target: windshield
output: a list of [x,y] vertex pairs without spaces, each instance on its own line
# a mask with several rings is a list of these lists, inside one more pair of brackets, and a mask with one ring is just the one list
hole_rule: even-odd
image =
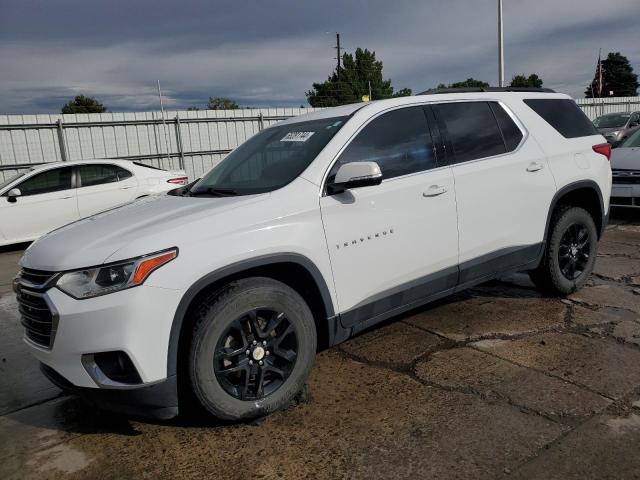
[[304,122],[292,123],[268,128],[255,135],[234,150],[194,185],[188,194],[217,196],[236,195],[246,195],[273,191],[286,185],[302,173],[329,141],[344,124],[348,117],[334,117]]
[[620,147],[627,148],[640,147],[640,130],[638,130],[627,139]]
[[610,114],[608,115],[600,116],[593,121],[594,126],[597,128],[617,128],[624,127],[629,119],[631,114]]
[[0,190],[1,190],[19,178],[23,176],[27,173],[33,171],[33,169],[28,169],[11,176],[7,179],[1,182],[0,183]]

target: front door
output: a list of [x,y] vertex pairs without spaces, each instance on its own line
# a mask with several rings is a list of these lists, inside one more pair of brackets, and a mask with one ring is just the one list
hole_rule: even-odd
[[352,162],[376,161],[384,174],[381,185],[352,189],[339,194],[321,196],[321,210],[343,326],[348,327],[369,319],[385,316],[413,304],[417,304],[431,295],[454,288],[457,280],[458,247],[455,197],[453,177],[450,167],[438,165],[424,110],[420,107],[407,107],[383,113],[369,122],[342,152],[328,176],[328,181],[335,175],[340,165]]
[[17,242],[31,240],[68,223],[79,219],[76,197],[76,189],[72,186],[73,167],[64,167],[47,170],[34,175],[26,179],[15,187],[21,191],[21,196],[17,197],[15,202],[9,202],[7,198],[1,198],[0,215],[4,235],[8,241]]

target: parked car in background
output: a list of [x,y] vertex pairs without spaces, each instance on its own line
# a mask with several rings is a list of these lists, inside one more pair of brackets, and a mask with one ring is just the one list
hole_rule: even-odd
[[613,113],[600,116],[593,120],[593,124],[613,147],[617,147],[626,140],[634,133],[640,129],[640,112],[622,112],[620,113]]
[[259,416],[289,405],[308,377],[318,345],[335,345],[385,319],[509,272],[528,270],[534,283],[549,293],[566,296],[585,284],[594,265],[598,241],[607,221],[611,188],[610,146],[569,96],[541,91],[491,91],[415,95],[324,109],[267,127],[242,144],[194,184],[77,222],[38,239],[25,253],[14,285],[28,349],[42,362],[42,371],[57,385],[85,396],[103,408],[164,418],[175,416],[190,396],[211,414],[229,421]]
[[92,161],[58,162],[32,167],[12,177],[0,184],[0,245],[31,241],[52,230],[77,220],[142,197],[165,192],[187,183],[187,177],[184,171],[168,171],[128,161],[108,160],[94,160]]
[[613,179],[611,205],[619,207],[633,207],[640,208],[640,129],[632,135],[618,148],[612,152],[611,162]]

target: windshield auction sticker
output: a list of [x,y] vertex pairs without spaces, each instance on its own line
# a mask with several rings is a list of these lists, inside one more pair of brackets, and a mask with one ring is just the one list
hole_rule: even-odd
[[281,142],[305,142],[316,132],[288,132],[281,140]]

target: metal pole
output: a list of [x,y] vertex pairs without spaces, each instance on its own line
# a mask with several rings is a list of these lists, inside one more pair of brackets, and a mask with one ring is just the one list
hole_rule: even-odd
[[503,26],[503,0],[498,0],[498,26],[499,48],[499,87],[504,87],[504,49]]
[[336,42],[337,58],[337,77],[339,81],[341,63],[341,53],[340,38],[340,34],[336,32],[336,38],[337,44]]
[[176,134],[177,146],[180,157],[179,160],[179,165],[181,170],[184,170],[184,154],[182,141],[181,128],[180,120],[177,114],[175,118]]
[[68,160],[66,144],[63,129],[63,124],[61,119],[58,119],[57,123],[57,130],[61,159],[63,162]]
[[157,85],[160,103],[163,127],[165,135],[165,141],[167,150],[166,155],[167,153],[168,166],[171,167],[170,153],[169,152],[170,147],[168,133],[166,124],[165,119],[161,89],[159,80],[157,80]]

